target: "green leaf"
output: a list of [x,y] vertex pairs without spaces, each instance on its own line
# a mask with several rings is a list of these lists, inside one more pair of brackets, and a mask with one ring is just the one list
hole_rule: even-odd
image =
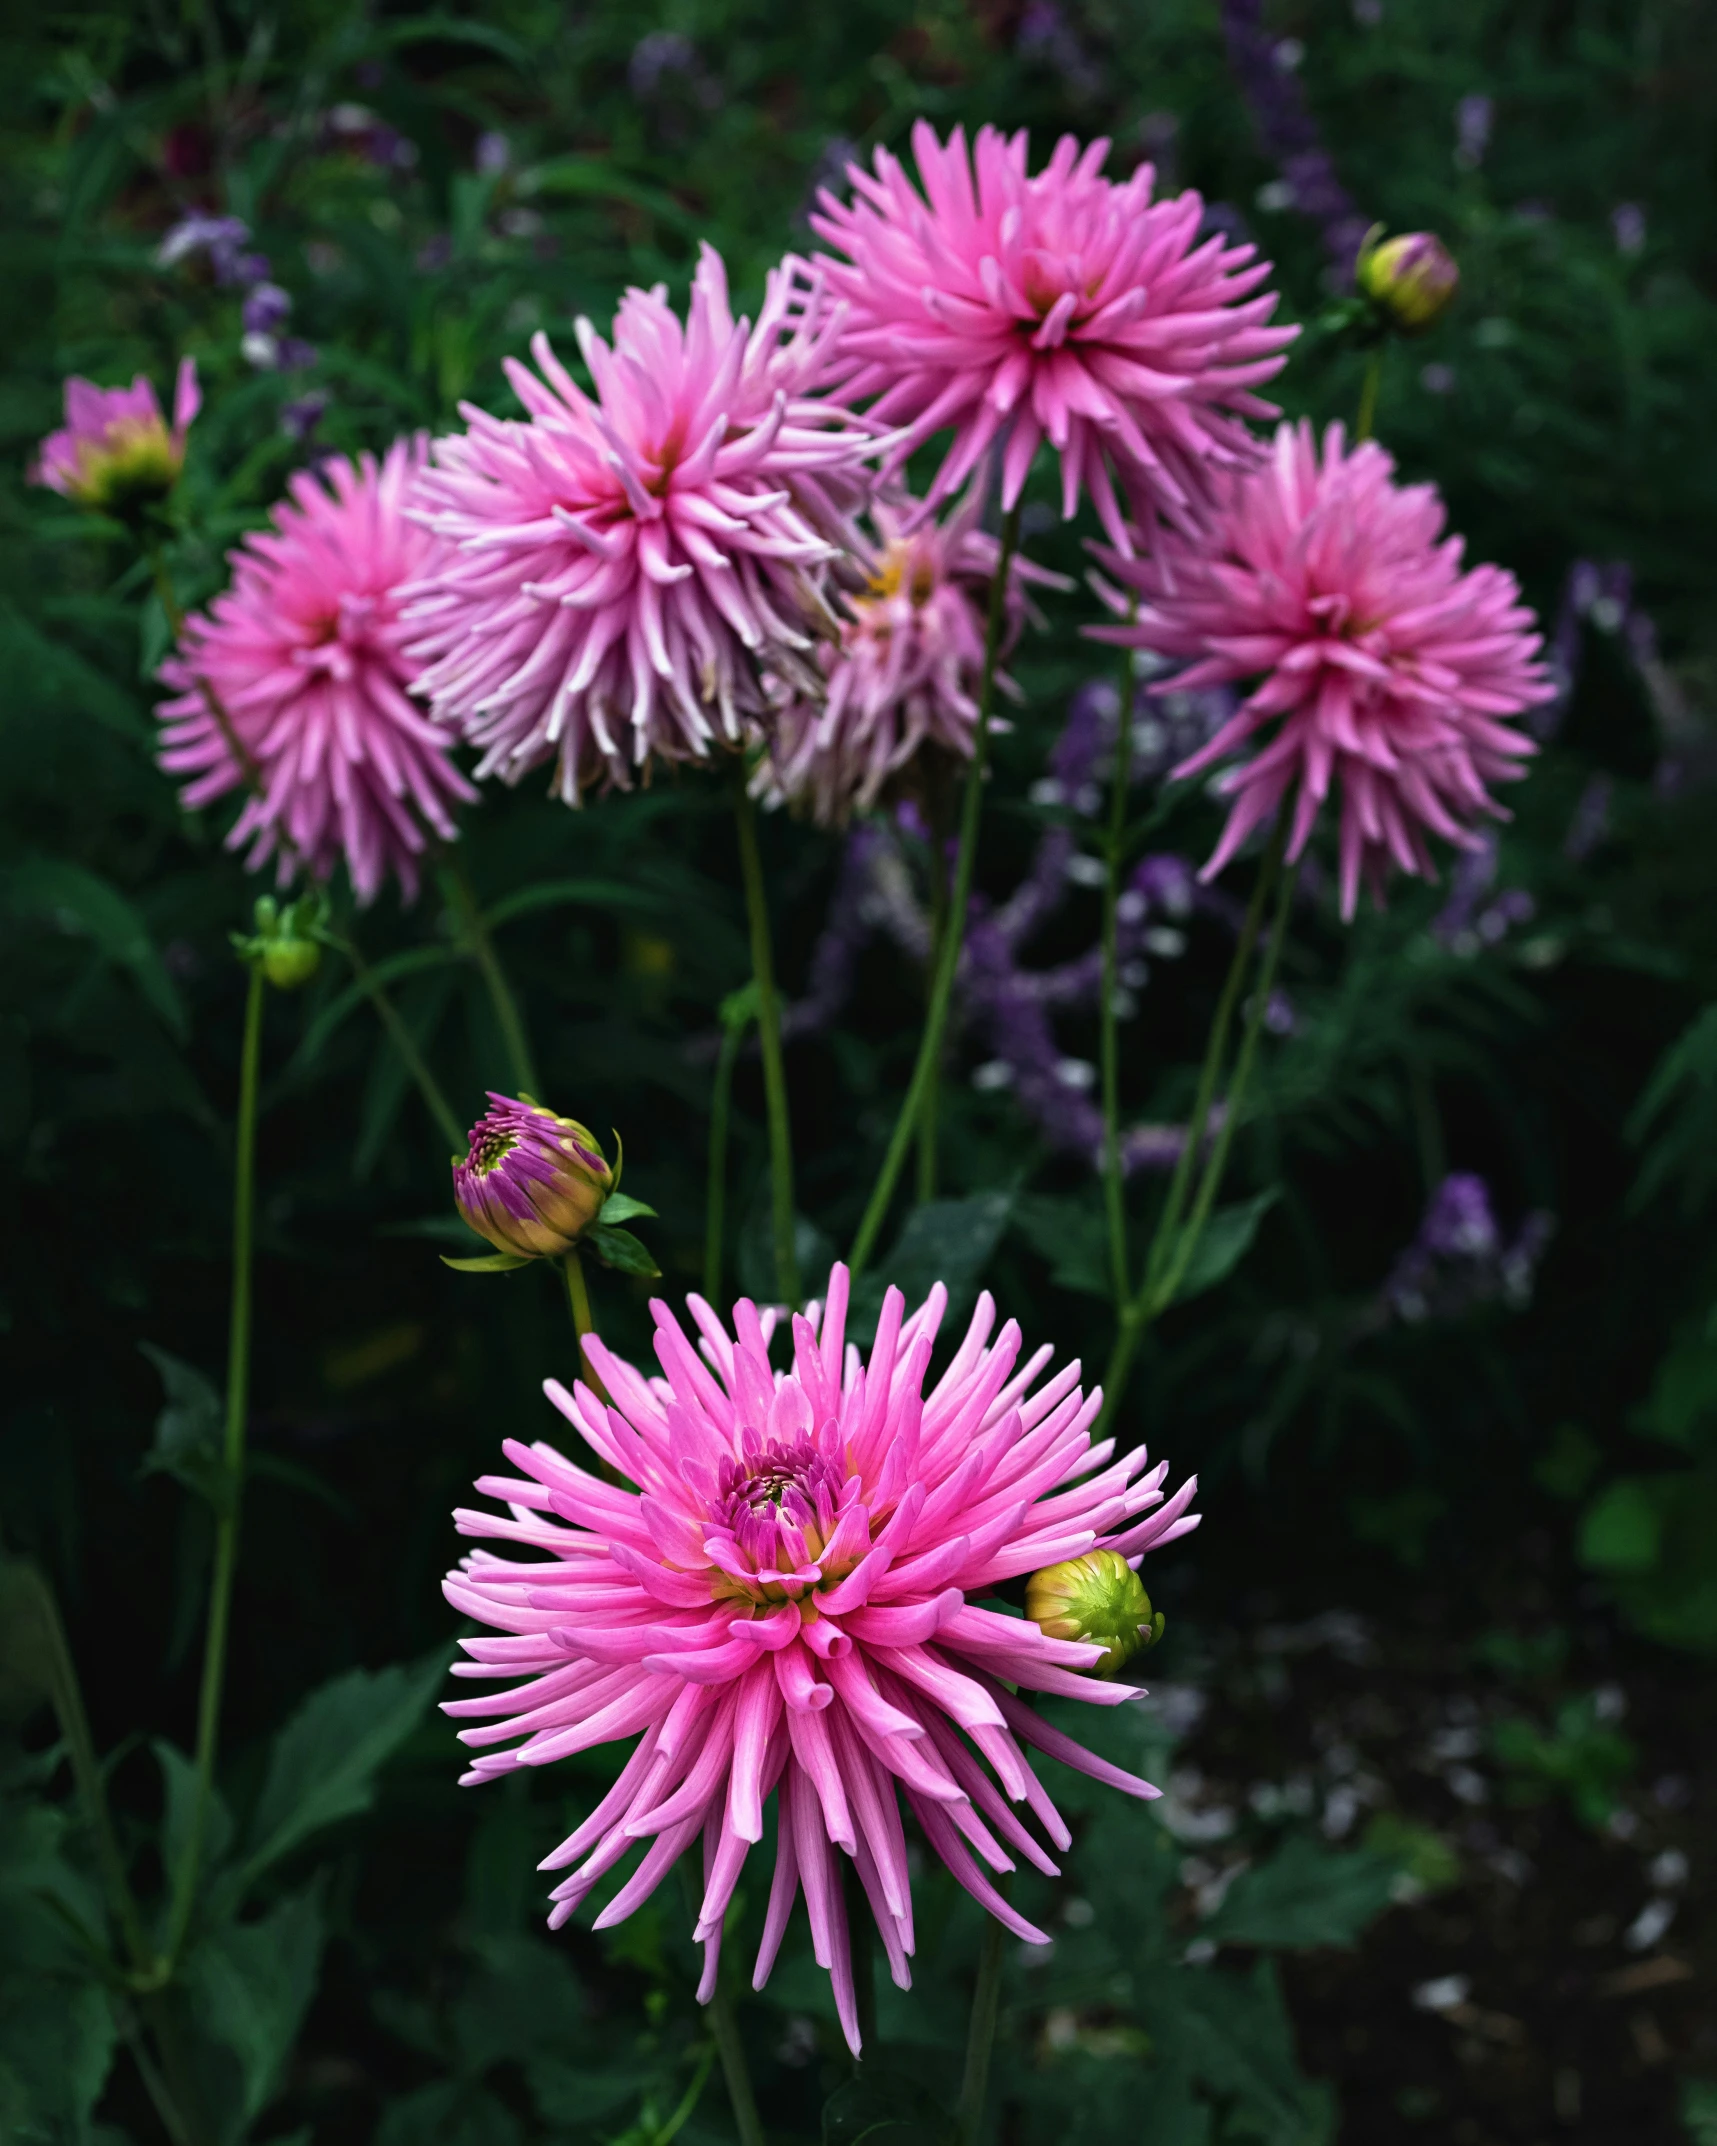
[[1683,2082],[1680,2114],[1693,2146],[1717,2146],[1717,2083],[1689,2077]]
[[[160,1847],[163,1862],[170,1872],[180,1869],[189,1841],[195,1801],[197,1773],[193,1760],[164,1739],[151,1739],[151,1747],[163,1776],[163,1812]],[[201,1853],[204,1871],[219,1863],[231,1843],[233,1828],[230,1812],[217,1792],[211,1793],[205,1817]]]
[[351,1014],[370,1001],[373,988],[383,988],[413,976],[447,967],[456,957],[447,946],[412,947],[370,966],[365,983],[349,983],[315,1014],[281,1076],[283,1085],[310,1068],[332,1036]]
[[657,1211],[646,1203],[617,1191],[606,1198],[599,1212],[598,1221],[601,1226],[610,1227],[638,1217],[657,1218]]
[[888,1285],[900,1288],[909,1308],[921,1302],[938,1281],[948,1289],[947,1321],[959,1317],[976,1297],[978,1284],[1007,1224],[1015,1195],[1012,1189],[929,1202],[913,1211],[890,1253],[855,1287],[848,1325],[849,1337],[862,1344],[873,1329]]
[[535,165],[520,175],[521,192],[582,196],[622,201],[655,217],[668,228],[691,240],[703,236],[703,226],[695,215],[670,196],[624,176],[609,160],[566,155]]
[[484,922],[491,930],[520,916],[559,906],[586,906],[604,910],[625,909],[659,913],[665,906],[662,896],[620,881],[572,879],[528,885],[502,898],[487,911]]
[[273,2098],[315,1989],[324,1933],[319,1883],[283,1900],[258,1922],[220,1925],[197,1946],[185,1964],[184,1976],[197,2028],[234,2058],[237,2073],[229,2135],[241,2135]]
[[27,680],[30,704],[39,721],[72,724],[90,718],[117,734],[139,744],[152,744],[153,730],[134,696],[65,643],[41,633],[11,605],[0,607],[0,675],[10,681]]
[[1247,1200],[1216,1208],[1209,1217],[1178,1286],[1174,1302],[1185,1302],[1216,1286],[1232,1272],[1251,1247],[1264,1215],[1280,1196],[1279,1188],[1273,1187]]
[[1173,2046],[1199,2082],[1216,2097],[1237,2104],[1223,2134],[1237,2139],[1262,2137],[1271,2146],[1330,2146],[1335,2134],[1335,2102],[1330,2087],[1304,2079],[1295,2059],[1292,2029],[1283,2003],[1273,1961],[1261,1957],[1246,1978],[1214,1969],[1176,1973],[1164,1991],[1173,1993],[1159,2031],[1154,2013],[1151,2024],[1162,2045]]
[[1590,1569],[1613,1575],[1634,1575],[1651,1571],[1658,1563],[1664,1522],[1660,1485],[1669,1479],[1623,1478],[1612,1483],[1585,1512],[1578,1536],[1579,1561]]
[[1391,1858],[1364,1850],[1335,1852],[1300,1834],[1286,1840],[1268,1861],[1243,1872],[1232,1883],[1215,1913],[1201,1926],[1200,1935],[1218,1942],[1281,1948],[1350,1947],[1363,1929],[1388,1906],[1399,1865]]
[[658,1277],[660,1270],[647,1248],[629,1232],[598,1223],[590,1228],[582,1241],[589,1245],[603,1265],[615,1270],[648,1278]]
[[159,1371],[166,1394],[166,1404],[157,1417],[154,1443],[142,1465],[145,1473],[165,1472],[220,1511],[230,1491],[222,1443],[223,1405],[219,1392],[199,1370],[152,1344],[144,1341],[137,1346]]
[[452,1270],[471,1273],[510,1272],[534,1262],[521,1255],[497,1251],[491,1254],[458,1259],[444,1254],[440,1258],[443,1264]]
[[90,2120],[107,2082],[119,2039],[113,2001],[94,1980],[77,1983],[12,1973],[0,1979],[0,2134],[10,2146],[71,2146],[88,2138]]
[[308,1698],[274,1739],[263,1789],[252,1817],[244,1877],[247,1884],[317,1831],[370,1808],[379,1770],[417,1724],[446,1675],[447,1655],[439,1651],[420,1664],[395,1666],[376,1672],[355,1669],[329,1682]]
[[1013,1224],[1050,1263],[1052,1280],[1057,1287],[1105,1298],[1111,1296],[1105,1216],[1095,1198],[1084,1200],[1027,1194],[1014,1202]]
[[189,1032],[182,1000],[143,919],[130,900],[108,881],[70,861],[42,858],[18,864],[4,880],[5,897],[15,910],[52,916],[65,930],[90,937],[105,958],[130,972],[146,1000],[176,1039],[183,1040]]

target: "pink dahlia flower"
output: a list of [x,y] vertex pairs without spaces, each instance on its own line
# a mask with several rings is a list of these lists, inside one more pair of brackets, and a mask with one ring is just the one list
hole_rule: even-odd
[[1286,857],[1297,860],[1338,777],[1341,790],[1340,879],[1343,917],[1352,916],[1362,876],[1379,898],[1391,862],[1407,873],[1434,878],[1426,832],[1469,850],[1481,845],[1476,820],[1507,817],[1486,785],[1519,778],[1535,746],[1506,720],[1553,695],[1536,653],[1541,644],[1512,574],[1489,564],[1462,571],[1462,540],[1443,536],[1444,507],[1431,485],[1396,486],[1391,457],[1373,442],[1346,448],[1341,425],[1331,425],[1320,448],[1310,424],[1280,426],[1269,461],[1229,486],[1203,537],[1166,539],[1150,559],[1105,561],[1142,600],[1133,624],[1097,629],[1100,637],[1192,661],[1160,690],[1182,690],[1253,678],[1262,681],[1207,744],[1173,771],[1187,777],[1231,757],[1258,734],[1278,725],[1265,747],[1221,778],[1234,805],[1203,877],[1218,873],[1250,832],[1296,793]]
[[413,895],[428,835],[455,836],[451,807],[476,795],[449,758],[447,737],[411,699],[418,668],[406,651],[400,589],[432,567],[441,545],[404,510],[427,455],[427,441],[422,437],[395,442],[383,460],[334,458],[291,479],[291,499],[273,510],[273,529],[251,535],[231,556],[232,586],[185,626],[179,650],[159,671],[176,696],[162,704],[161,765],[186,780],[181,801],[194,809],[244,784],[252,791],[227,840],[232,849],[250,843],[249,868],[278,853],[282,881],[299,865],[325,879],[344,855],[359,902],[370,902],[390,869]]
[[860,2046],[838,1856],[853,1860],[898,1986],[907,1987],[914,1934],[901,1799],[956,1880],[1020,1939],[1046,1942],[984,1875],[1013,1869],[1016,1855],[1053,1874],[1053,1860],[1012,1806],[1024,1804],[1056,1848],[1069,1833],[1027,1758],[1030,1746],[1141,1798],[1158,1793],[1047,1725],[1020,1693],[1049,1692],[1114,1705],[1135,1691],[1085,1675],[1103,1660],[1101,1645],[1049,1638],[1032,1623],[976,1605],[1002,1582],[1101,1546],[1131,1561],[1192,1527],[1193,1480],[1163,1503],[1165,1468],[1089,1440],[1101,1395],[1080,1393],[1076,1363],[1045,1379],[1047,1347],[1020,1364],[1021,1333],[983,1297],[960,1349],[928,1395],[923,1384],[947,1295],[940,1285],[909,1319],[890,1289],[867,1363],[844,1340],[848,1274],[835,1266],[825,1306],[792,1321],[790,1370],[771,1368],[768,1323],[747,1300],[735,1306],[733,1337],[698,1297],[687,1301],[702,1338],[695,1349],[664,1304],[654,1305],[661,1377],[647,1380],[592,1339],[585,1350],[613,1403],[550,1383],[546,1392],[625,1486],[605,1481],[545,1444],[505,1447],[519,1474],[479,1483],[507,1512],[461,1511],[459,1528],[534,1552],[528,1563],[478,1551],[445,1583],[450,1602],[506,1636],[467,1639],[464,1676],[527,1681],[448,1708],[487,1723],[461,1732],[481,1753],[464,1779],[473,1783],[629,1736],[639,1738],[611,1791],[542,1866],[563,1871],[550,1921],[557,1927],[636,1846],[644,1856],[597,1917],[597,1928],[619,1923],[653,1893],[681,1854],[702,1840],[703,1893],[695,1934],[706,1950],[702,1998],[713,1991],[724,1914],[775,1794],[778,1849],[754,1987],[767,1979],[799,1890],[850,2047]]
[[188,431],[202,405],[194,361],[188,355],[180,361],[175,388],[172,430],[168,430],[153,384],[139,373],[129,388],[102,388],[74,375],[64,383],[66,426],[44,439],[29,473],[30,481],[51,488],[80,504],[120,515],[163,498],[173,489],[183,467]]
[[1295,329],[1268,325],[1275,297],[1250,295],[1269,272],[1250,246],[1198,238],[1204,206],[1196,193],[1153,202],[1149,164],[1118,185],[1101,175],[1109,144],[1062,138],[1043,172],[1027,177],[1027,137],[981,129],[971,161],[961,129],[944,145],[922,120],[912,130],[921,194],[892,155],[878,149],[873,173],[848,167],[856,198],[846,205],[825,191],[812,226],[848,259],[826,264],[831,287],[850,309],[840,348],[842,393],[855,400],[874,396],[870,417],[901,429],[890,450],[890,468],[948,425],[956,434],[927,497],[932,506],[956,489],[1003,436],[1002,504],[1016,502],[1037,449],[1046,438],[1061,458],[1064,517],[1087,488],[1113,544],[1130,548],[1112,471],[1137,522],[1183,522],[1208,495],[1212,471],[1256,459],[1243,419],[1276,415],[1251,390],[1277,373]]
[[[961,761],[972,756],[990,584],[1001,556],[998,541],[978,528],[979,498],[974,491],[941,527],[916,513],[911,500],[880,501],[870,510],[880,541],[863,555],[870,575],[862,593],[849,598],[838,641],[824,641],[816,652],[823,683],[815,695],[787,688],[768,728],[770,754],[760,769],[760,789],[772,802],[802,803],[823,826],[844,824],[854,810],[869,810],[887,784],[929,746]],[[1010,563],[1002,648],[1012,647],[1030,610],[1026,583],[1066,583],[1017,557]],[[1015,693],[1010,681],[997,678],[1002,691]]]
[[433,710],[482,751],[479,773],[514,781],[534,765],[555,762],[554,791],[571,805],[598,779],[623,786],[652,759],[704,758],[715,740],[739,741],[742,716],[766,715],[760,670],[800,669],[813,634],[831,626],[819,591],[872,440],[814,392],[839,323],[816,280],[791,258],[772,274],[756,326],[732,316],[721,257],[704,247],[683,327],[659,289],[626,293],[608,346],[581,320],[577,337],[596,389],[594,401],[570,378],[541,334],[531,344],[538,375],[511,361],[506,371],[529,419],[503,421],[466,405],[467,433],[438,441],[423,505],[451,552],[411,612]]

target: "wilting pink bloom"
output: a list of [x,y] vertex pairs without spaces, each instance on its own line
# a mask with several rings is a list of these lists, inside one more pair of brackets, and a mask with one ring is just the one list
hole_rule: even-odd
[[1198,238],[1204,207],[1196,193],[1154,202],[1149,164],[1118,185],[1101,175],[1109,144],[1062,138],[1043,172],[1027,177],[1027,137],[980,129],[971,161],[961,129],[945,145],[920,121],[912,138],[922,195],[888,151],[877,150],[873,173],[849,166],[855,199],[845,205],[825,191],[812,226],[848,260],[826,264],[831,288],[848,303],[840,391],[852,400],[874,397],[870,417],[901,429],[886,466],[893,467],[945,426],[956,432],[927,497],[932,507],[959,486],[1002,437],[1002,502],[1013,505],[1042,440],[1060,454],[1064,517],[1088,488],[1113,544],[1126,551],[1129,541],[1111,471],[1138,523],[1181,522],[1207,497],[1212,471],[1256,459],[1243,418],[1276,414],[1250,391],[1277,372],[1295,329],[1268,325],[1275,298],[1250,295],[1269,272],[1250,246]]
[[616,313],[612,349],[582,320],[576,332],[597,396],[584,395],[539,334],[531,344],[538,375],[510,361],[507,375],[530,416],[519,423],[465,407],[468,432],[438,442],[423,504],[451,553],[419,591],[411,613],[434,712],[482,751],[478,773],[511,780],[552,759],[555,792],[571,805],[598,779],[625,786],[652,759],[703,758],[717,740],[739,741],[742,716],[767,714],[759,669],[800,671],[813,633],[831,627],[819,592],[871,441],[814,389],[839,321],[803,264],[790,259],[772,274],[756,327],[732,317],[721,258],[704,247],[683,327],[659,291],[629,290]]
[[[838,641],[824,641],[816,652],[824,683],[814,696],[786,687],[769,727],[769,756],[760,769],[760,789],[771,801],[803,804],[821,825],[842,825],[854,810],[869,810],[884,787],[929,746],[957,760],[970,759],[976,727],[990,584],[999,562],[1000,543],[978,527],[979,497],[973,492],[941,527],[916,513],[910,500],[878,501],[870,512],[880,540],[863,553],[870,575],[863,592],[849,599]],[[1002,650],[1012,646],[1029,611],[1026,583],[1060,580],[1015,556],[1006,589]],[[1008,679],[997,677],[1003,692],[1016,693]]]
[[1020,1939],[1046,1943],[984,1873],[1057,1866],[1012,1806],[1025,1804],[1054,1848],[1070,1835],[1025,1754],[1030,1746],[1141,1798],[1157,1792],[1046,1724],[1021,1694],[1042,1691],[1113,1705],[1135,1692],[1092,1677],[1102,1646],[1047,1638],[1033,1623],[977,1606],[1001,1582],[1101,1546],[1132,1560],[1191,1528],[1192,1480],[1163,1503],[1165,1467],[1089,1440],[1101,1395],[1080,1393],[1077,1362],[1046,1378],[1047,1346],[1021,1364],[1018,1326],[999,1331],[987,1295],[941,1380],[922,1391],[947,1292],[939,1285],[909,1319],[891,1288],[867,1362],[843,1344],[849,1278],[835,1266],[825,1304],[792,1321],[789,1371],[770,1367],[769,1324],[747,1300],[735,1306],[733,1338],[702,1299],[687,1299],[702,1340],[695,1349],[665,1305],[653,1305],[661,1377],[647,1380],[592,1339],[585,1351],[611,1398],[545,1389],[618,1481],[608,1482],[544,1444],[505,1446],[518,1474],[478,1483],[508,1510],[458,1513],[460,1530],[534,1552],[528,1562],[477,1551],[445,1583],[453,1606],[507,1636],[467,1639],[464,1676],[527,1681],[449,1707],[457,1716],[495,1718],[461,1733],[480,1753],[464,1780],[475,1783],[627,1737],[639,1738],[614,1787],[542,1867],[562,1871],[550,1920],[557,1927],[636,1846],[646,1852],[595,1921],[620,1923],[657,1889],[677,1858],[701,1839],[703,1888],[695,1934],[706,1950],[701,1997],[713,1992],[724,1915],[773,1793],[778,1799],[778,1848],[754,1987],[766,1981],[800,1889],[850,2047],[860,2047],[839,1857],[853,1860],[898,1986],[908,1987],[914,1928],[901,1800],[956,1880]]
[[1541,643],[1512,574],[1489,564],[1462,571],[1462,540],[1443,536],[1444,506],[1431,485],[1396,486],[1391,457],[1373,442],[1346,448],[1341,425],[1330,426],[1320,447],[1309,422],[1279,427],[1268,463],[1230,485],[1205,537],[1166,539],[1149,560],[1106,560],[1142,601],[1134,624],[1097,629],[1100,637],[1192,660],[1164,690],[1262,679],[1231,719],[1173,772],[1187,777],[1231,757],[1258,734],[1279,725],[1262,751],[1228,771],[1220,786],[1235,802],[1203,878],[1219,872],[1253,828],[1273,817],[1290,791],[1296,792],[1286,857],[1297,859],[1338,777],[1341,791],[1340,875],[1342,915],[1352,916],[1362,876],[1379,898],[1391,861],[1406,873],[1434,877],[1426,832],[1469,850],[1480,844],[1476,820],[1507,817],[1486,785],[1518,778],[1536,746],[1506,721],[1554,693],[1536,656]]
[[450,840],[456,831],[450,808],[476,795],[449,758],[448,739],[409,698],[418,681],[401,618],[401,586],[431,569],[441,545],[404,510],[427,456],[424,437],[396,441],[383,460],[329,458],[319,475],[301,471],[290,480],[291,499],[273,510],[273,529],[251,535],[231,556],[233,583],[205,612],[188,619],[178,649],[159,672],[175,696],[162,704],[162,767],[186,780],[181,801],[195,809],[244,784],[251,793],[227,840],[230,848],[250,843],[249,868],[277,853],[283,882],[299,866],[324,879],[343,855],[359,901],[369,902],[390,870],[415,894],[419,859],[431,834]]
[[128,388],[102,388],[74,375],[64,383],[66,426],[45,439],[29,472],[30,481],[51,488],[81,505],[120,515],[164,498],[173,488],[183,467],[188,430],[202,402],[193,359],[181,359],[175,387],[172,429],[167,428],[153,384],[139,373]]

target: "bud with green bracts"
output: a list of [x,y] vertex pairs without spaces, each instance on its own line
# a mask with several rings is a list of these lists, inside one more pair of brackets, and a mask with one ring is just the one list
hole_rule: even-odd
[[1132,1658],[1157,1642],[1164,1628],[1164,1616],[1155,1611],[1137,1575],[1118,1551],[1099,1549],[1032,1574],[1026,1585],[1026,1615],[1050,1638],[1101,1645],[1106,1651],[1091,1673],[1112,1678]]
[[1430,329],[1449,307],[1457,293],[1460,279],[1457,262],[1434,234],[1419,232],[1384,240],[1380,225],[1367,238],[1355,266],[1356,285],[1390,327],[1405,335],[1417,335]]
[[615,1180],[595,1137],[579,1122],[558,1115],[527,1097],[516,1099],[490,1092],[491,1108],[471,1130],[467,1156],[453,1160],[454,1198],[464,1221],[512,1261],[560,1256],[572,1249],[596,1220]]
[[320,966],[324,908],[319,895],[313,893],[283,906],[269,896],[258,897],[254,911],[255,930],[251,935],[231,934],[232,944],[242,960],[260,965],[269,984],[282,991],[296,990],[312,980]]

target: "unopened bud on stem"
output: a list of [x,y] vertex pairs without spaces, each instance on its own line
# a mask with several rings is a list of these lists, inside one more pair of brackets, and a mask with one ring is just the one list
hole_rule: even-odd
[[455,1199],[463,1220],[504,1254],[520,1260],[564,1255],[597,1220],[615,1178],[594,1137],[585,1127],[525,1098],[516,1100],[490,1092],[491,1110],[472,1128],[467,1156],[453,1163]]
[[1104,1677],[1113,1677],[1134,1656],[1159,1640],[1165,1623],[1161,1612],[1155,1612],[1139,1577],[1117,1551],[1099,1549],[1032,1574],[1026,1589],[1026,1614],[1048,1637],[1101,1645],[1106,1651],[1091,1673]]
[[1443,315],[1457,294],[1460,278],[1457,262],[1434,234],[1419,232],[1384,240],[1379,225],[1363,247],[1355,266],[1355,283],[1392,328],[1407,336],[1426,332]]

